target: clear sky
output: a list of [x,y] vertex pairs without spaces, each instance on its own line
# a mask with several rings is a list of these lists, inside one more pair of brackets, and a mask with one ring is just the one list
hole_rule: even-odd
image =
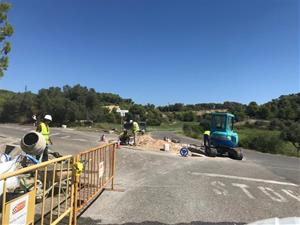
[[293,0],[137,0],[42,0],[10,0],[13,6],[9,14],[9,19],[16,30],[11,40],[13,48],[10,57],[10,66],[4,77],[0,81],[0,88],[15,91],[24,91],[25,85],[32,92],[51,86],[59,86],[80,84],[101,92],[119,93],[122,97],[131,98],[138,103],[153,103],[159,105],[177,102],[192,103],[234,101],[248,103],[253,100],[261,104],[284,94],[300,92],[299,69],[299,0]]

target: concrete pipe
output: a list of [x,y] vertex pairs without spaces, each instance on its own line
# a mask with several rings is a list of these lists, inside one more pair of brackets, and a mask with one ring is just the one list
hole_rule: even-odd
[[46,143],[45,139],[42,134],[33,131],[23,135],[25,136],[21,139],[21,143],[20,145],[22,150],[26,153],[32,155],[40,155],[44,150],[46,146]]

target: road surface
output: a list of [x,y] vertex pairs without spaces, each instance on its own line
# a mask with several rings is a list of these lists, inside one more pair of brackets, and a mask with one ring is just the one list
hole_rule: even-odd
[[[79,224],[139,224],[143,225],[150,224],[221,224],[243,224],[271,217],[287,217],[300,216],[300,183],[299,170],[300,160],[296,158],[266,154],[250,151],[245,151],[245,160],[237,161],[224,157],[220,158],[194,157],[182,158],[176,155],[163,152],[156,152],[135,150],[128,148],[123,148],[117,152],[117,170],[116,189],[125,189],[125,192],[115,192],[105,191],[83,214],[79,220]],[[62,153],[74,154],[85,149],[99,144],[100,133],[82,132],[66,129],[54,128],[52,131],[55,151],[60,149]],[[7,142],[18,143],[23,134],[31,128],[15,125],[1,124],[0,129],[1,142]]]

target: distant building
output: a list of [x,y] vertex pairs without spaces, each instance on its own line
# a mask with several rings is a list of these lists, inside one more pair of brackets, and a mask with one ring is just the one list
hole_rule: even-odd
[[111,105],[107,106],[104,106],[104,108],[106,108],[110,111],[108,112],[112,112],[115,108],[116,111],[120,110],[120,107],[117,105]]
[[210,110],[201,110],[196,112],[196,115],[201,116],[205,114],[207,114],[217,112],[226,112],[229,110],[227,109],[212,109]]

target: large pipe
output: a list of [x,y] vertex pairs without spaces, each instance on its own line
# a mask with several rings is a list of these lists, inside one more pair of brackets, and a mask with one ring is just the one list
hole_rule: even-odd
[[44,150],[46,146],[46,142],[45,139],[42,134],[33,131],[24,135],[24,136],[21,140],[21,141],[20,145],[22,150],[26,153],[32,155],[40,155]]

